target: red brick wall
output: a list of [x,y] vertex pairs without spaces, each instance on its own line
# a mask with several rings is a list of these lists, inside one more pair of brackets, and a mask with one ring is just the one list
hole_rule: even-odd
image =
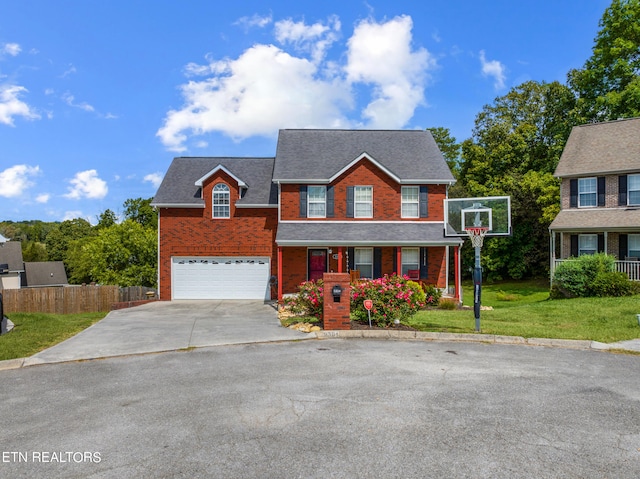
[[[171,256],[265,256],[271,258],[271,274],[275,275],[277,271],[275,240],[277,221],[277,208],[246,209],[234,208],[238,197],[238,185],[221,170],[203,185],[203,197],[205,201],[205,208],[159,208],[160,229],[159,248],[159,298],[165,300],[171,299]],[[230,209],[231,219],[212,219],[211,201],[213,185],[221,181],[225,182],[230,188],[231,205]]]
[[[346,218],[346,187],[351,186],[373,186],[373,219],[380,221],[395,221],[399,220],[414,221],[440,221],[444,220],[443,201],[446,196],[446,185],[428,185],[428,207],[429,217],[421,219],[406,219],[401,217],[401,185],[397,183],[371,162],[365,159],[359,162],[333,182],[334,192],[335,215],[331,220],[367,221],[367,218]],[[299,193],[299,184],[282,184],[281,189],[281,220],[300,220]],[[308,221],[322,221],[325,219],[312,219]]]

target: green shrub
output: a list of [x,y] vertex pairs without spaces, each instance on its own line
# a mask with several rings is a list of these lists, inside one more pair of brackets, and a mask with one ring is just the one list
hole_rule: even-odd
[[638,291],[638,287],[623,273],[615,273],[615,257],[602,253],[591,255],[584,255],[577,258],[572,258],[559,264],[554,273],[550,297],[553,299],[579,297],[604,296],[624,296],[634,294]]
[[634,284],[625,273],[619,272],[599,272],[596,276],[590,287],[591,295],[594,296],[604,297],[609,296],[616,297],[633,295],[636,291]]
[[364,306],[364,300],[369,299],[373,301],[373,307],[371,311],[371,321],[378,326],[388,326],[396,319],[402,321],[406,320],[415,314],[420,308],[424,306],[425,296],[423,291],[419,284],[409,280],[405,277],[394,275],[390,276],[386,275],[382,278],[371,280],[362,280],[352,285],[351,300],[351,311],[354,319],[364,322],[368,321],[368,314]]
[[423,285],[423,289],[425,294],[425,302],[426,306],[438,306],[440,302],[441,296],[442,298],[442,293],[440,289],[433,285]]

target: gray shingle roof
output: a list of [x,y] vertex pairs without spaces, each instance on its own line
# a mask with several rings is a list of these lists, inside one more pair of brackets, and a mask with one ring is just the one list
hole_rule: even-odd
[[217,167],[222,166],[234,176],[245,183],[248,187],[245,196],[238,201],[237,205],[277,205],[277,188],[271,181],[274,158],[228,158],[206,157],[180,157],[173,160],[154,198],[152,205],[157,206],[203,206],[205,202],[201,199],[200,188],[194,183]]
[[62,261],[51,261],[49,262],[25,262],[24,264],[26,280],[26,286],[30,287],[41,286],[55,286],[68,284],[66,272]]
[[608,208],[590,208],[588,209],[572,209],[562,210],[556,217],[550,225],[550,229],[556,231],[636,231],[640,230],[640,209]]
[[279,135],[274,172],[274,181],[286,182],[305,181],[327,181],[359,157],[364,154],[377,162],[402,181],[413,181],[417,183],[451,183],[455,181],[445,161],[430,132],[421,130],[324,130],[297,129],[293,130],[281,130]]
[[596,174],[620,173],[640,171],[640,118],[633,118],[608,122],[589,124],[573,127],[555,172],[555,176],[560,177],[582,176]]
[[8,264],[8,268],[10,272],[19,272],[24,270],[24,266],[21,246],[21,242],[17,241],[9,241],[5,242],[0,242],[0,264]]
[[407,246],[460,245],[463,241],[457,237],[445,237],[443,223],[385,223],[363,222],[339,222],[333,223],[321,221],[323,222],[289,223],[279,223],[275,242],[281,246],[292,246],[302,244],[306,246],[327,246],[331,245],[350,246]]

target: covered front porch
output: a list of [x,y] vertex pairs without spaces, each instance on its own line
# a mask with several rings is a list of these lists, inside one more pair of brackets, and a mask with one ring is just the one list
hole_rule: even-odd
[[[281,224],[276,238],[278,299],[281,300],[284,294],[295,293],[299,284],[304,281],[320,279],[325,272],[351,273],[352,278],[376,278],[392,274],[405,275],[413,280],[440,288],[445,291],[452,291],[454,298],[460,299],[461,290],[460,283],[460,253],[461,239],[444,236],[442,223],[417,223],[399,222],[395,223],[343,222],[330,223],[324,222],[292,223]],[[449,268],[453,268],[453,280],[451,285]]]

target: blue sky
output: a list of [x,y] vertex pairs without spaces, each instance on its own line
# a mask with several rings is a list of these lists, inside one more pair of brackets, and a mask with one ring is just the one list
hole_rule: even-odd
[[526,80],[565,82],[568,70],[582,67],[591,52],[599,21],[610,0],[493,0],[489,2],[454,0],[435,2],[404,1],[291,1],[125,0],[0,0],[0,220],[28,220],[59,221],[80,217],[95,223],[100,213],[109,208],[120,215],[126,198],[151,198],[174,156],[274,156],[278,128],[322,128],[419,129],[440,126],[449,128],[459,142],[470,137],[475,117],[484,106]]

